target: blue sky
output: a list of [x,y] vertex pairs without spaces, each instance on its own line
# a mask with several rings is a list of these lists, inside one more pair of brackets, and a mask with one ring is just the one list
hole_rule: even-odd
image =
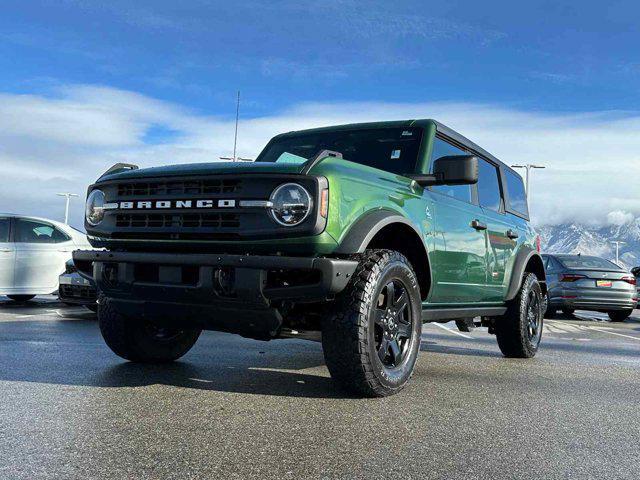
[[135,1],[20,1],[4,1],[0,21],[0,87],[9,92],[40,92],[57,83],[104,84],[179,103],[207,112],[224,114],[232,110],[235,89],[240,89],[246,99],[244,115],[262,115],[299,101],[383,100],[394,102],[423,102],[436,100],[505,103],[522,108],[565,111],[627,109],[640,103],[640,39],[638,2],[549,1],[513,2],[346,1]]
[[[0,211],[8,209],[17,197],[22,199],[24,213],[59,214],[47,196],[62,187],[82,193],[94,177],[116,160],[147,164],[211,160],[230,153],[236,89],[242,91],[240,154],[254,157],[269,136],[283,130],[349,121],[436,116],[508,161],[547,161],[550,171],[536,173],[539,179],[535,211],[540,222],[560,222],[579,214],[580,198],[567,200],[566,215],[553,208],[559,191],[575,178],[576,165],[582,167],[581,180],[591,194],[602,192],[601,219],[613,210],[640,214],[640,200],[625,202],[636,191],[620,183],[638,170],[640,111],[640,5],[636,2],[490,2],[372,1],[328,0],[316,2],[286,1],[91,1],[87,0],[3,1],[0,12],[0,159],[12,183],[0,191]],[[602,157],[615,154],[625,172],[602,181]],[[24,200],[26,182],[38,186],[37,193]],[[81,204],[74,206],[75,223],[81,223]]]

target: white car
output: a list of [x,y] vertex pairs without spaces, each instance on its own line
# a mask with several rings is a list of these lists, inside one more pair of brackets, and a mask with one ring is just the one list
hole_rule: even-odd
[[58,276],[65,271],[65,264],[71,257],[72,252],[77,249],[91,248],[85,234],[65,224],[47,219],[0,213],[0,295],[5,295],[14,301],[26,301],[38,294],[52,294],[58,289]]

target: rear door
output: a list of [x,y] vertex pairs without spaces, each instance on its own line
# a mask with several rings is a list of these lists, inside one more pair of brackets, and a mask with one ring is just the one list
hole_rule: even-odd
[[58,277],[65,269],[65,263],[71,256],[74,246],[72,239],[60,229],[49,223],[37,220],[25,218],[16,218],[14,225],[14,237],[16,252],[15,287],[22,289],[33,289],[33,293],[45,293],[54,292],[58,287]]
[[14,281],[15,261],[16,254],[15,249],[15,244],[10,241],[11,225],[11,217],[0,217],[0,293],[8,292],[9,289],[13,288]]
[[518,223],[514,217],[506,213],[504,196],[499,165],[479,157],[479,177],[477,186],[478,196],[478,202],[482,208],[483,215],[482,219],[488,227],[486,232],[487,250],[487,287],[485,301],[503,301],[507,288],[505,276],[509,262],[515,253],[520,238],[525,233],[518,230]]
[[[487,272],[486,257],[487,250],[484,226],[481,220],[483,213],[481,208],[476,203],[474,185],[442,185],[429,188],[433,201],[434,215],[433,248],[429,254],[433,275],[433,283],[432,294],[429,301],[435,303],[455,304],[462,303],[476,303],[486,296],[486,276]],[[446,155],[463,155],[467,153],[459,147],[440,138],[436,137],[431,161]]]

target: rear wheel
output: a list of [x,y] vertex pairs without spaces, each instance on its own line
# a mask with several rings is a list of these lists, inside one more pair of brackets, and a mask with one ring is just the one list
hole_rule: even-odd
[[98,310],[98,304],[88,304],[90,305],[85,305],[85,307],[93,312],[97,312]]
[[7,295],[7,297],[15,302],[22,303],[26,302],[36,297],[33,295],[28,294],[26,295]]
[[182,329],[162,327],[148,320],[128,318],[118,312],[108,298],[102,298],[98,306],[98,318],[100,330],[105,341],[114,353],[123,358],[134,362],[149,363],[161,363],[176,360],[188,352],[193,347],[202,330],[192,329]]
[[362,257],[350,283],[338,297],[323,322],[322,343],[326,364],[334,380],[343,388],[356,394],[373,397],[387,396],[398,392],[407,384],[413,372],[419,349],[421,333],[421,299],[417,279],[408,260],[402,255],[394,251],[384,250],[368,250]]
[[574,315],[575,309],[566,308],[562,308],[561,310],[564,315],[567,316],[572,316]]
[[544,296],[543,306],[544,314],[545,318],[553,318],[557,312],[557,309],[551,306],[548,293]]
[[496,319],[495,331],[499,347],[504,355],[511,358],[530,358],[536,355],[542,336],[543,324],[543,295],[537,277],[531,273],[526,273],[523,279],[520,290],[515,298],[509,302],[505,315]]
[[632,314],[633,310],[631,309],[626,309],[628,310],[611,311],[607,313],[609,317],[612,322],[622,322],[625,320]]

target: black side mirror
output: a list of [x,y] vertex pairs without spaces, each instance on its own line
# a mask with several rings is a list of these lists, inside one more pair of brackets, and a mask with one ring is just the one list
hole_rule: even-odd
[[441,157],[434,161],[433,174],[421,175],[410,175],[408,176],[422,186],[441,185],[465,185],[478,183],[478,157],[471,155],[454,155]]

